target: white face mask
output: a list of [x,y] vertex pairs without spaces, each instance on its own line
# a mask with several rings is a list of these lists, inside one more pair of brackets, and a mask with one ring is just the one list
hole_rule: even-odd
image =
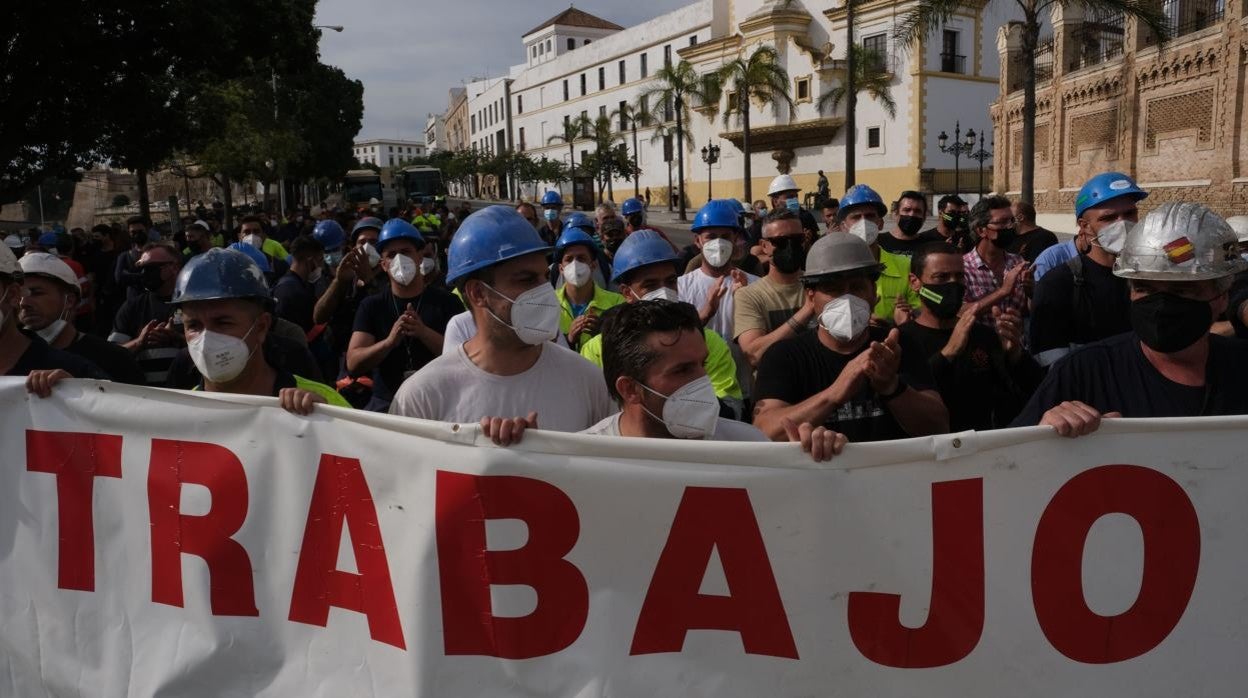
[[643,301],[663,300],[675,302],[679,300],[677,291],[665,286],[656,289],[646,294],[639,299]]
[[381,257],[375,247],[370,243],[365,243],[363,248],[367,256],[368,262],[370,268],[376,268],[380,263]]
[[392,280],[402,286],[408,285],[415,279],[418,268],[417,264],[409,257],[403,254],[398,254],[389,260],[389,273]]
[[[63,296],[63,309],[59,317],[44,328],[34,332],[50,345],[56,339],[68,323],[64,318],[69,309],[69,303],[68,296]],[[2,315],[0,315],[0,326],[3,325]]]
[[578,260],[565,265],[561,273],[568,285],[575,287],[582,287],[589,281],[592,271],[589,265]]
[[672,436],[683,439],[706,439],[714,435],[719,413],[719,403],[710,379],[705,375],[686,384],[669,395],[664,395],[642,384],[638,383],[645,390],[666,399],[662,409],[661,418],[642,406],[647,415],[663,423]]
[[709,241],[703,244],[702,249],[703,256],[710,265],[715,268],[719,268],[725,266],[731,258],[732,253],[734,249],[733,243],[729,240],[721,238]]
[[513,330],[521,341],[528,345],[535,346],[554,339],[558,332],[561,307],[553,288],[546,282],[511,299],[485,283],[487,289],[512,303],[511,324],[506,323],[486,307],[487,312],[497,321]]
[[437,266],[435,259],[432,257],[424,257],[419,266],[420,274],[423,276],[427,276],[431,274],[436,270]]
[[871,308],[866,301],[852,294],[845,294],[827,303],[822,310],[819,320],[822,327],[835,339],[842,342],[847,342],[859,336],[868,326],[871,314]]
[[258,250],[262,250],[264,241],[259,235],[253,234],[249,234],[243,237],[242,242],[251,246]]
[[307,278],[307,282],[311,284],[315,284],[322,278],[323,274],[323,267],[318,266],[311,272]]
[[242,339],[233,336],[206,330],[202,331],[187,343],[188,350],[194,364],[201,374],[207,381],[215,383],[226,383],[238,377],[246,367],[252,352],[245,340],[255,326],[254,322]]
[[1135,224],[1124,219],[1116,221],[1100,230],[1093,239],[1093,244],[1101,248],[1111,255],[1118,256],[1123,248],[1127,234],[1133,228]]
[[848,232],[853,235],[863,240],[869,245],[874,244],[879,236],[880,230],[878,226],[872,221],[864,218],[859,220],[852,225]]

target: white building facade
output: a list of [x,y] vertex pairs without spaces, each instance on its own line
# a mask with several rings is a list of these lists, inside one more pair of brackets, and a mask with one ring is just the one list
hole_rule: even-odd
[[428,114],[425,130],[425,143],[427,151],[430,153],[440,150],[444,150],[448,148],[445,114]]
[[426,157],[426,144],[421,141],[372,139],[368,140],[356,141],[353,146],[353,155],[361,162],[371,163],[382,168],[396,167],[416,158]]
[[[793,106],[751,106],[752,196],[762,199],[773,176],[788,171],[806,191],[814,191],[819,169],[829,177],[833,197],[844,191],[845,105],[819,107],[820,97],[839,84],[845,75],[845,13],[843,1],[828,10],[798,0],[702,0],[624,30],[573,7],[522,36],[526,60],[503,77],[470,83],[467,96],[471,146],[494,154],[507,147],[530,155],[580,163],[593,146],[590,140],[575,139],[571,147],[562,138],[565,120],[611,116],[630,155],[635,153],[641,172],[638,193],[650,190],[653,202],[665,204],[669,195],[669,164],[655,126],[637,126],[635,147],[632,125],[617,115],[622,108],[636,106],[642,94],[655,85],[654,73],[666,64],[687,59],[699,74],[709,73],[764,44],[775,49],[789,76]],[[926,40],[908,50],[897,46],[891,34],[913,0],[868,0],[857,7],[855,41],[884,55],[897,112],[892,117],[867,93],[859,93],[857,116],[857,181],[869,184],[890,200],[906,188],[941,194],[953,190],[954,157],[941,151],[936,136],[943,130],[952,137],[955,126],[992,133],[988,107],[996,97],[999,65],[995,49],[997,28],[1006,22],[1007,3],[991,3],[984,9],[968,6]],[[737,116],[723,120],[729,89],[717,106],[694,105],[686,132],[684,180],[687,204],[696,207],[707,199],[709,181],[713,198],[742,197],[744,192],[741,127]],[[963,156],[960,191],[976,192],[976,164]],[[708,143],[720,146],[720,160],[708,169],[699,152]],[[632,181],[613,181],[615,200],[634,195]],[[522,188],[524,198],[538,196],[551,183]],[[680,186],[674,155],[670,164],[672,185]],[[650,110],[663,118],[663,105],[650,104]],[[985,167],[991,181],[992,160]]]

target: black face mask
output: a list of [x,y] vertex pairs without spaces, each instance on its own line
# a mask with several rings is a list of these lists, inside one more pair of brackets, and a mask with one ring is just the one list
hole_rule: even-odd
[[1004,249],[1009,247],[1017,238],[1017,230],[1014,228],[996,230],[996,238],[992,240],[996,247]]
[[613,256],[623,242],[623,239],[610,239],[608,240],[603,240],[604,249]]
[[955,213],[953,214],[942,214],[942,218],[948,227],[955,230],[964,229],[967,224],[967,215],[959,213]]
[[961,307],[966,289],[964,284],[957,282],[950,282],[941,284],[925,284],[918,292],[924,306],[936,317],[940,319],[951,319],[956,317]]
[[792,274],[804,268],[807,252],[801,238],[796,236],[791,236],[786,238],[772,239],[772,243],[775,248],[771,261],[782,274]]
[[157,291],[165,283],[161,275],[163,265],[146,265],[141,268],[142,280],[143,287],[149,291]]
[[146,245],[148,241],[148,236],[146,232],[131,233],[130,238],[132,245],[139,247]]
[[1195,300],[1168,293],[1154,293],[1131,303],[1130,318],[1133,329],[1146,346],[1161,353],[1173,353],[1189,347],[1207,334],[1213,322],[1213,315],[1208,301]]
[[916,216],[908,216],[904,215],[898,217],[897,225],[900,231],[909,238],[916,235],[920,230],[924,222],[924,218]]

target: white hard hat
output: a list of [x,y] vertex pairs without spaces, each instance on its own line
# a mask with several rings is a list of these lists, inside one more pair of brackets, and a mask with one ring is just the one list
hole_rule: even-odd
[[26,275],[39,275],[48,276],[70,286],[76,290],[80,290],[76,275],[68,265],[60,258],[52,254],[41,252],[33,252],[23,256],[19,262],[22,272]]
[[1127,232],[1122,251],[1117,258],[1113,271],[1116,276],[1128,279],[1194,281],[1220,278],[1244,271],[1248,264],[1241,258],[1235,233],[1226,221],[1203,205],[1194,203],[1167,203],[1156,208]]
[[768,190],[768,195],[772,196],[785,191],[799,191],[800,189],[793,177],[787,174],[783,174],[774,178],[771,183]]
[[369,205],[378,205],[381,203],[378,199],[374,197],[375,198],[370,198],[369,202]]
[[1237,215],[1226,219],[1227,224],[1232,228],[1235,233],[1239,243],[1248,243],[1248,215]]
[[6,244],[0,247],[0,274],[13,276],[20,275],[21,269],[13,252]]
[[11,234],[4,238],[4,243],[8,248],[15,249],[23,249],[26,245],[26,244],[22,237],[16,234]]

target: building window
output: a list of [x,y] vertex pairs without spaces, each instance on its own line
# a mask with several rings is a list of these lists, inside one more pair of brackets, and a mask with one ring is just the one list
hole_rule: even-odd
[[605,90],[605,67],[598,67],[598,90]]
[[603,105],[599,107],[599,119],[607,119],[607,106]]
[[644,53],[640,55],[640,77],[645,79],[648,75],[647,56],[648,55]]
[[518,134],[519,150],[522,152],[526,150],[525,130],[523,126],[518,129]]
[[694,46],[698,43],[698,39],[696,35],[689,37],[689,46]]
[[522,95],[517,95],[517,114],[523,114],[523,104]]
[[665,67],[670,67],[672,63],[671,54],[671,46],[667,44],[664,48],[664,63]]
[[475,133],[476,129],[476,115],[474,114],[475,115],[471,115],[471,132]]
[[954,30],[944,30],[942,39],[941,72],[965,74],[965,56],[958,53],[959,39],[959,32]]
[[795,79],[794,98],[795,102],[808,102],[811,100],[810,81],[810,77],[800,77]]
[[575,46],[575,39],[569,37],[566,42],[567,50],[574,50]]
[[621,132],[628,130],[628,121],[627,117],[628,113],[627,101],[620,101],[618,107],[618,112],[619,122],[618,127]]
[[585,74],[581,74],[579,82],[580,84],[580,95],[585,96],[587,92],[587,82]]
[[563,119],[564,125],[564,132],[566,133],[570,127],[571,121],[570,115],[565,114]]
[[388,152],[393,153],[394,151],[394,146],[390,146],[387,148],[389,148]]
[[626,81],[626,65],[624,60],[620,60],[618,63],[618,74],[619,84],[623,85]]
[[663,104],[663,118],[664,122],[671,122],[674,118],[674,105],[672,99],[666,99]]
[[549,53],[553,51],[553,44],[551,39],[548,39],[545,44],[547,53]]
[[582,110],[581,115],[582,137],[588,138],[590,134],[589,132],[590,124],[587,110]]
[[546,44],[542,43],[538,45],[538,51],[539,55],[544,55],[545,51],[545,45]]
[[867,129],[867,149],[877,149],[881,147],[881,127],[872,127]]
[[862,45],[864,50],[869,56],[868,60],[872,62],[871,67],[877,71],[883,71],[887,70],[888,63],[887,50],[887,34],[881,33],[864,37]]
[[569,87],[568,82],[566,79],[562,81],[563,97],[564,101],[569,100]]
[[589,45],[591,42],[591,40],[589,39],[584,39],[583,44],[584,45]]

